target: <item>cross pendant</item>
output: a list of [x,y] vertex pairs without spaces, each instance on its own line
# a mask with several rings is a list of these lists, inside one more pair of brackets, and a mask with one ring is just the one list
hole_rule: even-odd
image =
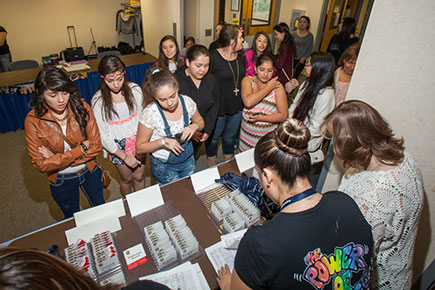
[[234,91],[232,91],[236,94],[234,95],[237,96],[239,91],[238,87],[237,89],[236,87]]

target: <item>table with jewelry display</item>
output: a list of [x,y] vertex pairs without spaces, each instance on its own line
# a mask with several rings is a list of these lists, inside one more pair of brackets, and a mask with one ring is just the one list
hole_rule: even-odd
[[[231,172],[237,175],[246,170],[234,159],[230,161],[220,164],[216,168],[206,169],[191,176],[163,186],[158,187],[163,199],[161,206],[155,208],[142,213],[137,209],[148,202],[142,202],[156,199],[150,194],[144,197],[135,198],[136,193],[128,194],[126,199],[119,203],[123,204],[125,208],[125,216],[119,216],[120,230],[113,232],[109,237],[107,233],[92,234],[89,244],[93,244],[94,253],[100,248],[102,243],[114,245],[118,253],[118,259],[106,262],[114,263],[118,272],[111,272],[113,276],[123,270],[126,283],[134,282],[139,278],[159,271],[168,269],[185,261],[198,262],[211,289],[217,289],[216,273],[204,250],[220,241],[221,235],[232,231],[231,226],[220,215],[216,215],[217,206],[216,202],[231,191],[219,187],[206,191],[198,192],[198,183],[204,182],[204,174],[207,170],[215,172],[210,178],[214,179]],[[70,232],[79,227],[78,217],[65,220],[12,240],[8,245],[21,248],[34,248],[46,251],[53,245],[58,245],[60,256],[67,256],[70,262],[74,263],[74,257],[72,253],[78,250],[71,246],[71,237],[77,237]],[[124,258],[125,250],[139,246],[144,247],[148,261],[130,267]],[[231,202],[242,211],[246,210],[241,205],[244,200],[235,198]],[[73,238],[76,247],[80,248],[82,245]],[[104,264],[101,268],[102,273],[100,277],[105,277]],[[253,222],[250,215],[247,219]]]

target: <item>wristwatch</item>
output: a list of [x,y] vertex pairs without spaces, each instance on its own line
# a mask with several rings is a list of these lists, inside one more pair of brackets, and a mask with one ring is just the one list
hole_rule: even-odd
[[162,141],[161,144],[163,148],[166,148],[166,142],[164,138],[165,137],[162,137]]

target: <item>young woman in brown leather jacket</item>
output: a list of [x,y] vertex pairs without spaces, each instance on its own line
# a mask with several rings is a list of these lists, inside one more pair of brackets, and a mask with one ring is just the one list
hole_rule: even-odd
[[34,167],[40,171],[47,173],[50,184],[51,194],[63,212],[66,218],[72,217],[74,212],[80,211],[79,195],[79,187],[84,192],[92,207],[104,203],[103,192],[103,185],[101,179],[102,172],[96,164],[95,159],[102,149],[99,130],[90,106],[81,100],[77,86],[59,69],[51,67],[46,67],[39,73],[35,82],[34,109],[29,112],[25,120],[25,130],[28,150]]

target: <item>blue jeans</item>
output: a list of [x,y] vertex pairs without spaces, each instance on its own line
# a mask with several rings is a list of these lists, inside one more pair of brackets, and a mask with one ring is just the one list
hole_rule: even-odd
[[219,139],[222,136],[222,146],[224,154],[234,154],[236,134],[239,130],[242,118],[242,112],[240,111],[232,115],[228,115],[218,116],[216,124],[213,135],[211,136],[211,140],[208,144],[206,150],[207,156],[211,157],[217,155],[217,150]]
[[63,212],[66,218],[72,217],[74,212],[80,211],[80,195],[79,186],[86,196],[91,206],[99,205],[104,203],[103,190],[103,185],[101,180],[102,172],[96,165],[92,172],[89,171],[87,167],[82,172],[75,174],[60,174],[57,176],[56,183],[50,182],[50,188],[52,196]]
[[4,54],[0,55],[0,72],[7,72],[9,69],[9,64],[10,64],[12,60],[11,58],[11,54],[9,53]]
[[161,159],[154,157],[151,153],[150,158],[150,167],[151,173],[155,181],[162,185],[179,179],[185,177],[190,176],[194,172],[195,168],[195,162],[194,155],[192,155],[187,159],[183,162],[178,164],[173,164],[165,163]]

